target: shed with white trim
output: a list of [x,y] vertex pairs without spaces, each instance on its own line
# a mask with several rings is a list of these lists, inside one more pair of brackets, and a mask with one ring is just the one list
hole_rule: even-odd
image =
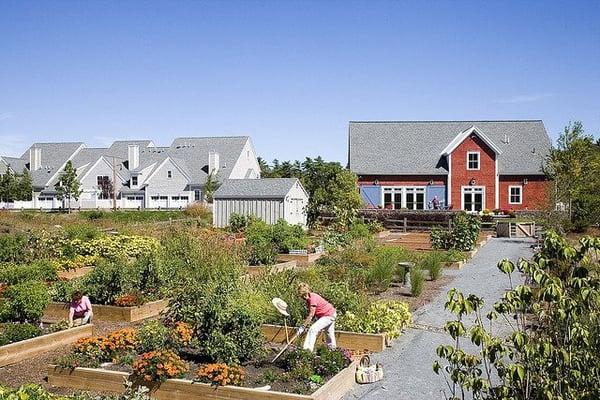
[[308,204],[309,196],[298,179],[294,178],[266,178],[264,179],[226,179],[213,196],[213,226],[218,227],[228,227],[231,214],[238,214],[247,216],[251,215],[261,219],[269,224],[274,224],[281,218],[292,224],[299,224],[306,227],[307,219],[306,209]]

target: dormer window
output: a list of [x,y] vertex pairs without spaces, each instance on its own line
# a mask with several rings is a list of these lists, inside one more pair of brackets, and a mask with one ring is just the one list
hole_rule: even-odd
[[170,170],[168,171],[167,172],[167,178],[170,178],[168,179],[172,178],[172,171]]
[[131,185],[132,187],[136,187],[138,184],[138,178],[137,176],[133,176],[132,178],[131,176]]
[[470,170],[479,170],[480,168],[480,153],[478,152],[467,152],[467,169]]

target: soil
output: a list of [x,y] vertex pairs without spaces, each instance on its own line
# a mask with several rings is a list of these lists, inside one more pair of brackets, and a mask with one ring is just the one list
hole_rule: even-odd
[[450,276],[445,275],[434,281],[428,280],[425,281],[423,290],[420,296],[416,297],[412,296],[410,289],[411,288],[405,287],[398,283],[393,283],[389,289],[384,292],[374,296],[375,299],[400,300],[408,303],[410,311],[413,312],[433,300],[454,278]]

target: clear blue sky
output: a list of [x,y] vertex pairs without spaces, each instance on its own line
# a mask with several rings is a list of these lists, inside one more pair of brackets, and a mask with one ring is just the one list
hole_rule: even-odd
[[102,146],[120,138],[148,138],[167,146],[175,136],[251,135],[259,154],[268,160],[298,159],[319,155],[346,163],[348,120],[543,119],[553,139],[569,120],[581,120],[589,133],[600,133],[600,1],[473,1],[356,2],[226,1],[213,2],[157,1],[39,1],[35,2],[0,0],[0,154],[20,154],[34,141],[84,141],[90,146]]

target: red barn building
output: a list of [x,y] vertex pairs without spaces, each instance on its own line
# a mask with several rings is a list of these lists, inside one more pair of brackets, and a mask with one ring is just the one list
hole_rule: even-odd
[[547,192],[549,185],[541,168],[552,146],[541,119],[518,121],[422,121],[380,122],[349,122],[349,168],[358,175],[361,195],[368,207],[380,207],[398,209],[431,209],[438,199],[441,208],[471,211],[481,211],[485,209],[532,210],[545,208],[548,200]]

